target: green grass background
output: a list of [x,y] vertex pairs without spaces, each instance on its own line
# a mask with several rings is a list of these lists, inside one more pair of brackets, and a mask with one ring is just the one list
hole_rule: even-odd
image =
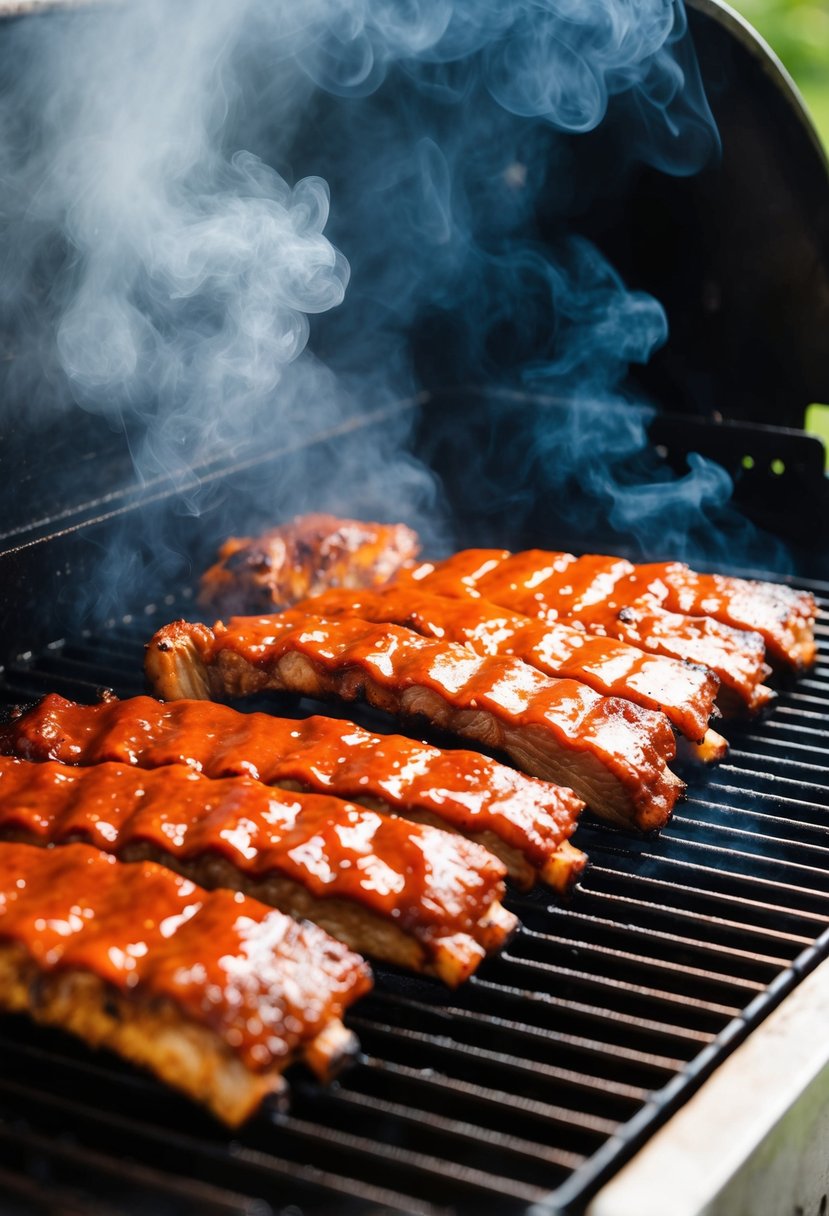
[[730,0],[731,5],[752,24],[775,51],[794,78],[808,106],[825,146],[829,149],[829,0]]

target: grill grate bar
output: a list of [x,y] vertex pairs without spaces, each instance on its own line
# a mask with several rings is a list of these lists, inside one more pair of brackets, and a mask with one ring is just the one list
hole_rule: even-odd
[[[584,1132],[596,1138],[597,1143],[613,1133],[617,1125],[613,1119],[601,1116],[519,1094],[508,1094],[459,1078],[441,1076],[369,1054],[363,1057],[364,1067],[398,1083],[406,1083],[409,1087],[428,1090],[438,1102],[448,1095],[461,1097],[484,1107],[495,1108],[500,1112],[508,1112],[511,1117],[528,1116],[547,1128],[557,1126],[570,1131]],[[346,1078],[350,1089],[360,1080],[361,1071]]]
[[626,1010],[632,1003],[639,1007],[682,1011],[684,1025],[696,1014],[710,1027],[713,1021],[718,1031],[722,1019],[731,1019],[739,1010],[739,1006],[729,1005],[622,980],[614,977],[598,975],[558,963],[553,965],[539,960],[524,960],[512,955],[502,956],[502,970],[511,978],[517,975],[525,980],[524,986],[535,977],[537,985],[541,985],[545,977],[556,982],[556,991],[562,990],[566,992],[573,987],[597,992],[596,1001],[615,1002]]
[[[676,815],[677,822],[698,821],[698,815],[706,815],[705,822],[710,829],[727,832],[763,837],[776,847],[785,846],[793,851],[805,850],[818,856],[829,848],[829,824],[814,823],[811,817],[827,816],[827,810],[810,803],[802,804],[809,815],[802,820],[775,813],[761,804],[754,808],[748,809],[692,796],[683,805],[683,810]],[[773,806],[785,811],[794,805],[791,799],[781,799],[774,802]]]
[[[801,781],[784,775],[770,774],[736,786],[730,779],[735,772],[739,777],[739,770],[723,766],[723,770],[712,775],[703,788],[707,797],[714,793],[739,799],[751,798],[752,804],[756,804],[761,808],[768,803],[785,806],[789,805],[819,814],[826,811],[829,800],[826,786],[810,781],[805,777]],[[803,798],[793,796],[797,790],[802,791]],[[691,795],[688,800],[695,801],[695,795]],[[751,773],[746,771],[745,776],[750,779]]]
[[[678,870],[687,878],[699,877],[702,882],[719,883],[779,895],[781,902],[776,913],[781,920],[796,919],[813,924],[817,932],[826,925],[829,914],[829,898],[824,891],[772,878],[741,872],[738,866],[730,869],[706,862],[716,861],[722,853],[728,858],[728,852],[700,844],[697,848],[694,841],[680,840],[683,845],[690,846],[694,853],[704,855],[704,861],[670,857],[643,847],[638,853],[598,839],[591,842],[589,849],[591,857],[601,853],[617,863],[626,873],[643,864],[665,873]],[[797,906],[803,903],[816,904],[822,911],[816,912]],[[754,908],[775,907],[760,899],[752,902]],[[705,896],[709,896],[712,891],[704,889]],[[725,892],[729,898],[733,898],[732,892]]]
[[[328,1153],[337,1148],[343,1155],[347,1154],[355,1164],[391,1166],[399,1174],[413,1173],[418,1177],[415,1185],[429,1183],[446,1186],[446,1162],[426,1154],[415,1152],[397,1145],[387,1145],[378,1140],[333,1130],[326,1126],[322,1132]],[[498,1195],[528,1203],[540,1202],[546,1195],[550,1188],[524,1184],[514,1176],[508,1179],[461,1163],[454,1159],[452,1178],[453,1188]],[[320,1140],[321,1133],[320,1123],[281,1115],[275,1121],[281,1134],[290,1134],[291,1142],[306,1141],[311,1147]]]
[[[460,1025],[483,1027],[500,1035],[550,1046],[551,1031],[514,1022],[497,1016],[487,1015],[456,1006],[441,1006],[436,1009],[419,1001],[407,1000],[379,990],[371,995],[363,1004],[370,1008],[377,1003],[393,1010],[398,1018],[403,1010],[410,1015],[423,1019],[436,1014],[454,1027]],[[652,1069],[657,1072],[675,1072],[683,1065],[683,1059],[662,1056],[559,1031],[555,1032],[554,1045],[570,1050],[607,1057],[612,1062],[628,1063]]]
[[[348,1021],[370,1042],[394,1037],[397,1050],[403,1042],[407,1047],[424,1049],[429,1059],[445,1059],[449,1069],[466,1066],[472,1062],[477,1072],[486,1071],[495,1078],[492,1087],[512,1076],[514,1085],[520,1077],[530,1078],[535,1084],[551,1082],[576,1092],[584,1090],[593,1095],[593,1078],[576,1071],[534,1061],[525,1061],[501,1052],[479,1047],[472,1048],[452,1037],[424,1033],[405,1027],[390,1028],[385,1024],[363,1015],[353,1014]],[[647,1091],[641,1087],[623,1084],[607,1078],[601,1081],[604,1095],[632,1103],[639,1103],[645,1099]]]
[[[688,951],[705,956],[710,956],[727,969],[735,963],[757,964],[758,968],[774,972],[779,968],[781,957],[762,954],[739,947],[730,946],[653,928],[647,931],[647,940],[650,946],[663,948],[670,956],[669,962],[676,957],[675,950]],[[563,909],[557,915],[566,922],[565,928],[573,930],[573,935],[563,934],[561,940],[578,941],[576,934],[591,933],[600,933],[603,940],[619,937],[629,940],[633,926],[629,924],[620,925],[616,920],[592,912]],[[765,987],[769,977],[760,986]],[[535,936],[549,936],[543,933]],[[790,955],[784,956],[787,962]]]
[[619,1034],[639,1034],[651,1040],[668,1040],[677,1052],[681,1047],[692,1052],[709,1043],[713,1037],[712,1033],[682,1024],[679,1020],[674,1024],[644,1016],[641,1012],[620,1011],[608,1008],[602,1004],[589,1004],[571,999],[563,992],[557,991],[554,999],[547,994],[510,986],[503,978],[497,983],[487,981],[479,975],[469,982],[475,995],[480,994],[485,1001],[496,1007],[500,1004],[516,1005],[523,1010],[540,1007],[545,1014],[552,1008],[563,1015],[591,1025],[600,1025],[609,1037],[615,1032]]
[[[343,1108],[351,1119],[370,1118],[379,1115],[414,1127],[418,1130],[425,1127],[431,1134],[443,1137],[446,1143],[457,1140],[480,1146],[483,1140],[486,1153],[500,1151],[534,1166],[542,1163],[566,1170],[577,1169],[586,1159],[584,1155],[559,1149],[538,1141],[526,1141],[512,1135],[490,1131],[483,1138],[480,1126],[446,1118],[432,1110],[418,1110],[409,1105],[388,1101],[378,1097],[341,1089],[322,1096]],[[315,1093],[312,1099],[317,1102],[319,1095]],[[295,1094],[300,1089],[295,1085]]]
[[797,764],[801,759],[812,767],[823,768],[822,762],[826,753],[826,747],[796,740],[778,740],[767,737],[751,734],[740,737],[740,745],[754,760],[756,767],[762,766],[769,756],[776,764],[782,759]]
[[[200,1205],[198,1210],[206,1216],[262,1216],[262,1204],[258,1200],[204,1183],[197,1179],[187,1180],[135,1162],[121,1156],[113,1157],[89,1148],[75,1141],[68,1143],[54,1137],[45,1137],[35,1132],[0,1123],[0,1142],[17,1154],[36,1155],[51,1163],[69,1164],[73,1173],[108,1176],[118,1181],[120,1189],[126,1182],[133,1191],[151,1192],[157,1202],[163,1197]],[[80,1216],[91,1216],[88,1200],[73,1189],[67,1191],[59,1184],[55,1194],[55,1184],[52,1180],[47,1188],[22,1191],[27,1198],[49,1200],[49,1211],[56,1210],[55,1201],[60,1203],[60,1212],[77,1211]],[[0,1170],[0,1196],[14,1193],[14,1177]],[[96,1206],[94,1213],[115,1210]]]
[[[588,940],[539,933],[525,928],[516,943],[512,943],[501,955],[508,962],[518,957],[516,950],[525,949],[535,962],[540,954],[557,954],[551,947],[563,946],[565,951],[578,951],[585,961],[595,963],[598,959],[610,969],[647,975],[652,973],[661,979],[669,992],[674,982],[681,987],[687,981],[713,989],[722,989],[735,992],[739,998],[750,999],[748,993],[761,991],[767,986],[763,982],[696,967],[676,960],[666,960],[653,956],[646,956],[610,947]],[[520,961],[526,961],[522,953]]]
[[[619,919],[624,918],[626,925],[650,930],[652,924],[667,921],[675,928],[678,923],[688,922],[695,932],[700,925],[708,932],[708,941],[713,935],[734,936],[743,941],[756,937],[762,942],[766,953],[778,947],[780,953],[771,956],[778,960],[789,959],[812,941],[807,935],[793,933],[765,926],[708,914],[679,905],[676,900],[691,889],[643,876],[637,876],[636,885],[647,883],[660,887],[663,899],[657,902],[608,890],[591,882],[590,887],[584,886],[579,900],[585,915],[595,908],[597,913],[618,910]],[[594,865],[591,869],[591,879],[598,879],[600,884],[608,876],[613,883],[619,877],[614,870]],[[738,904],[741,911],[746,912],[751,908],[750,901],[740,901],[712,893],[711,901],[719,900],[728,905]],[[768,912],[774,913],[773,905],[759,905]]]
[[[411,1199],[390,1189],[369,1184],[295,1161],[248,1149],[232,1142],[226,1146],[203,1137],[185,1135],[171,1127],[127,1116],[116,1110],[100,1110],[75,1098],[67,1099],[26,1084],[0,1079],[0,1100],[4,1096],[12,1100],[16,1111],[50,1117],[62,1116],[78,1137],[85,1132],[107,1141],[115,1132],[135,1153],[149,1148],[159,1159],[166,1159],[172,1151],[178,1163],[202,1163],[202,1167],[219,1165],[230,1174],[235,1164],[243,1163],[260,1181],[264,1178],[308,1185],[346,1200],[356,1198],[368,1203],[385,1205],[396,1212],[412,1212]],[[432,1204],[423,1205],[424,1212],[433,1212]]]
[[[718,861],[722,870],[729,872],[730,877],[738,878],[747,857],[753,858],[762,881],[772,874],[781,872],[787,876],[794,887],[794,880],[819,882],[826,879],[826,871],[819,866],[809,865],[786,858],[766,856],[763,847],[764,839],[760,833],[752,833],[721,826],[716,829],[716,835],[726,837],[731,843],[725,844],[697,838],[706,835],[713,835],[711,828],[704,821],[680,815],[662,830],[662,835],[680,845],[690,853],[707,856]],[[829,893],[813,888],[820,896],[823,901],[829,898]],[[733,846],[739,844],[746,845],[754,843],[754,850],[747,847],[741,849]]]
[[743,747],[730,749],[728,763],[720,765],[720,772],[732,773],[738,778],[744,779],[744,783],[739,787],[744,790],[747,783],[758,779],[757,766],[758,760],[763,762],[767,768],[773,772],[775,781],[782,777],[789,786],[795,787],[804,784],[796,774],[802,774],[808,789],[824,791],[829,790],[829,775],[822,766],[799,759],[793,759],[787,756],[776,757],[764,755],[762,751],[752,752]]
[[[826,879],[826,871],[820,864],[829,850],[821,846],[801,844],[787,839],[772,838],[775,849],[788,855],[771,857],[766,856],[769,839],[760,832],[719,824],[715,828],[718,843],[700,843],[693,837],[687,840],[685,833],[690,830],[693,835],[713,834],[712,826],[704,820],[683,813],[675,816],[664,830],[667,836],[683,843],[686,847],[710,849],[729,859],[729,863],[738,867],[740,858],[751,856],[762,860],[764,865],[771,868],[778,867],[790,871],[801,871],[805,874],[814,874],[817,880]],[[806,860],[794,860],[795,856],[812,859],[815,864],[811,864]],[[725,838],[729,843],[719,843],[719,838]]]

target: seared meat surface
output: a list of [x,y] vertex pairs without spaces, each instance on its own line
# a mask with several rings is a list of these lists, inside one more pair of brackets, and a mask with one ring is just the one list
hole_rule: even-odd
[[325,1080],[357,1046],[339,1017],[372,983],[364,962],[315,926],[303,924],[238,893],[205,890],[153,863],[126,865],[80,842],[49,851],[20,843],[0,844],[0,1007],[75,1034],[94,1047],[107,1047],[207,1106],[220,1119],[234,1127],[252,1114],[266,1095],[284,1089],[283,1071],[295,1058],[302,1058]]
[[489,950],[498,948],[515,926],[515,918],[500,906],[505,868],[483,848],[458,836],[371,811],[326,795],[304,794],[267,787],[247,776],[212,781],[182,764],[146,772],[109,762],[86,768],[0,757],[0,836],[48,846],[79,839],[126,860],[154,859],[209,888],[221,886],[243,891],[298,917],[310,919],[353,948],[415,970],[433,972],[452,985],[466,979]]
[[164,699],[238,697],[271,688],[349,701],[361,698],[380,709],[410,717],[423,716],[437,726],[503,751],[528,774],[569,786],[602,818],[644,831],[664,825],[683,786],[667,766],[675,753],[675,739],[666,717],[620,699],[603,697],[577,681],[549,679],[519,660],[476,656],[463,646],[426,640],[406,629],[354,620],[329,621],[294,611],[277,616],[233,619],[212,629],[179,621],[158,631],[148,645],[145,664],[151,687]]
[[366,587],[382,585],[419,553],[418,536],[403,524],[390,525],[343,519],[323,514],[310,514],[270,530],[257,537],[230,538],[221,546],[216,563],[201,578],[199,602],[217,612],[272,611],[329,587]]
[[816,602],[811,593],[768,582],[718,575],[702,575],[680,562],[636,565],[624,589],[634,595],[649,596],[669,611],[695,616],[709,616],[735,628],[759,632],[773,662],[800,670],[813,664],[816,653],[814,634]]
[[376,735],[351,722],[318,716],[296,721],[261,713],[245,714],[215,703],[187,699],[165,704],[143,696],[86,707],[50,693],[39,704],[0,729],[0,752],[28,759],[87,765],[109,760],[150,769],[184,763],[213,778],[246,774],[267,784],[328,794],[461,833],[489,849],[504,862],[511,877],[526,890],[538,877],[562,892],[571,886],[585,865],[585,856],[568,842],[584,805],[572,791],[534,779],[471,750],[442,750],[399,735]]
[[719,681],[708,669],[649,654],[621,641],[595,636],[562,622],[545,623],[499,607],[480,597],[451,598],[432,594],[416,585],[373,591],[329,591],[302,602],[297,609],[328,618],[350,616],[377,622],[388,622],[410,628],[426,637],[465,644],[477,654],[518,658],[549,676],[579,680],[605,696],[620,696],[646,708],[662,710],[677,729],[690,740],[702,741],[713,713]]
[[600,636],[616,638],[649,653],[703,666],[714,672],[720,681],[719,705],[727,713],[739,707],[754,712],[766,706],[775,695],[763,682],[770,670],[765,660],[765,645],[760,632],[737,628],[710,615],[698,616],[670,611],[652,595],[629,583],[635,567],[623,559],[590,556],[581,558],[537,549],[515,554],[501,550],[465,550],[438,564],[426,563],[399,577],[401,589],[412,582],[437,595],[482,597],[501,606],[548,623],[563,621]]

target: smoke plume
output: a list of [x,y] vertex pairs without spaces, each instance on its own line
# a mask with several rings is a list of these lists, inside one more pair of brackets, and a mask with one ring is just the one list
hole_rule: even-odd
[[[408,519],[434,539],[442,528],[440,488],[409,451],[410,415],[393,413],[357,451],[343,443],[337,459],[307,452],[305,441],[438,382],[518,385],[567,398],[571,405],[525,435],[534,459],[551,453],[568,478],[579,476],[616,533],[642,536],[662,512],[652,468],[626,484],[613,471],[620,459],[644,449],[646,415],[625,386],[628,371],[667,339],[665,317],[657,300],[628,289],[597,248],[580,235],[579,215],[617,179],[641,162],[673,174],[693,173],[716,153],[716,136],[700,85],[681,3],[655,0],[143,0],[23,19],[0,28],[5,122],[0,130],[2,391],[4,433],[69,435],[58,494],[82,474],[73,438],[99,426],[121,440],[138,486],[177,484],[183,510],[198,514],[211,501],[210,461],[278,444],[296,452],[280,485],[249,483],[264,518],[322,506]],[[699,514],[729,491],[703,461],[678,482],[661,481],[668,499]],[[617,152],[597,166],[579,153],[588,134],[611,124]],[[119,572],[110,552],[107,582],[117,603],[128,558]],[[680,551],[692,529],[676,529]]]

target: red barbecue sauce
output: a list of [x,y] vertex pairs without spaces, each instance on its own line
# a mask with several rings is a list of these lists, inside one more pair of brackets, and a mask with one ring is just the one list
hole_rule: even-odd
[[146,999],[169,998],[190,1020],[215,1032],[252,1071],[263,1071],[292,1053],[298,1044],[309,1039],[372,985],[365,962],[315,926],[303,924],[240,894],[224,890],[209,892],[151,862],[121,866],[114,858],[80,842],[52,851],[15,843],[0,844],[0,941],[21,945],[41,970],[76,969],[91,973],[117,989]]
[[477,654],[518,658],[550,676],[580,680],[603,695],[625,697],[646,708],[663,709],[674,725],[692,740],[702,739],[712,712],[719,681],[711,672],[661,656],[652,656],[624,642],[592,635],[573,625],[560,622],[542,622],[467,594],[459,599],[430,593],[413,582],[399,588],[395,586],[381,592],[337,590],[326,592],[297,606],[318,616],[351,616],[378,622],[386,621],[411,628],[426,637],[467,644]]
[[668,610],[653,592],[651,579],[646,587],[635,579],[636,567],[622,559],[597,556],[579,557],[535,549],[511,555],[499,550],[471,550],[462,552],[435,566],[422,566],[413,572],[411,579],[433,594],[480,596],[509,609],[548,622],[565,621],[599,635],[613,637],[654,654],[706,665],[751,705],[768,669],[765,663],[765,647],[761,635],[706,616],[691,616]]
[[269,785],[289,784],[354,800],[377,799],[393,809],[431,811],[466,833],[492,831],[540,867],[559,843],[570,837],[584,804],[570,790],[545,783],[469,750],[442,751],[399,735],[377,735],[351,722],[318,716],[296,721],[261,713],[245,714],[212,702],[190,700],[162,703],[145,696],[84,707],[50,693],[35,707],[0,731],[0,751],[39,761],[56,760],[66,764],[94,765],[107,760],[150,769],[184,763],[212,778],[246,774]]
[[479,657],[462,645],[432,641],[393,625],[377,625],[356,619],[327,620],[292,610],[277,616],[232,618],[226,626],[218,622],[212,644],[207,631],[199,632],[197,642],[208,665],[223,651],[232,651],[253,665],[272,671],[282,656],[299,652],[326,671],[364,673],[378,688],[388,688],[396,698],[411,688],[426,688],[438,694],[454,710],[486,711],[508,728],[540,727],[566,748],[600,752],[604,763],[629,788],[660,788],[667,763],[675,754],[675,738],[665,715],[641,709],[625,699],[603,697],[584,684],[567,679],[553,680],[518,659]]
[[478,924],[494,899],[502,896],[505,867],[485,849],[464,838],[383,815],[329,796],[295,793],[267,787],[246,776],[213,781],[182,765],[147,771],[112,763],[83,768],[0,757],[0,833],[22,832],[44,846],[78,838],[117,856],[133,845],[147,844],[182,863],[217,853],[248,877],[261,878],[273,872],[300,884],[318,898],[342,898],[395,923],[423,943],[463,932],[479,938]]

